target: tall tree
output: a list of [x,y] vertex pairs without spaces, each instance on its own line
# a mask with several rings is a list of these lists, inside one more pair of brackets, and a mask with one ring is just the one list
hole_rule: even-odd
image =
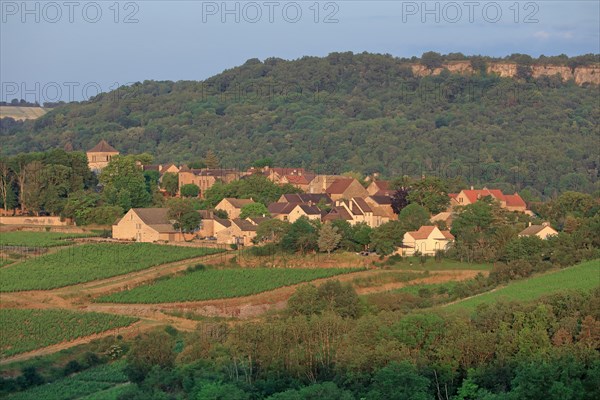
[[326,223],[321,226],[319,233],[318,244],[320,250],[329,254],[338,246],[343,236],[338,232],[338,228],[329,223]]
[[205,165],[206,164],[207,168],[214,169],[219,168],[220,164],[220,160],[212,150],[208,150],[203,161]]

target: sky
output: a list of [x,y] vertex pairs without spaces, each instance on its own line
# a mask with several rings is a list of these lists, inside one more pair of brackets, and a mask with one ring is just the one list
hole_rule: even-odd
[[306,55],[319,56],[342,51],[384,53],[399,57],[419,56],[424,52],[477,54],[501,57],[515,53],[525,53],[533,56],[566,54],[570,56],[600,52],[600,1],[454,1],[297,1],[118,1],[10,1],[0,0],[0,62],[1,102],[19,98],[37,102],[85,100],[101,91],[109,91],[121,85],[144,80],[203,80],[224,70],[242,64],[248,59],[273,57],[296,59]]

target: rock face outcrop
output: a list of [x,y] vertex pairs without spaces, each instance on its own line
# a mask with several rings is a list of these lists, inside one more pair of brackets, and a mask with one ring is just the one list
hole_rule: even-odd
[[[600,66],[588,66],[576,67],[573,71],[569,66],[551,65],[532,65],[531,68],[533,78],[538,78],[544,76],[552,76],[559,75],[563,81],[565,81],[573,79],[577,85],[590,84],[600,85]],[[445,69],[452,73],[471,75],[475,73],[469,61],[458,61],[445,64],[442,67],[431,70],[421,64],[411,64],[412,71],[415,76],[419,76],[438,75]],[[502,77],[514,77],[517,73],[517,64],[509,62],[497,62],[487,64],[487,74],[496,74]]]

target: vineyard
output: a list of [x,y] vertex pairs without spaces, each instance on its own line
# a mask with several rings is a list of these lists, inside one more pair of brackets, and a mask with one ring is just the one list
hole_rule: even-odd
[[67,377],[48,384],[32,388],[23,392],[13,394],[8,396],[6,400],[24,400],[28,399],[45,400],[69,400],[74,399],[91,400],[95,399],[102,400],[107,400],[116,399],[118,395],[128,388],[127,379],[123,372],[124,362],[118,360],[118,362],[98,366],[72,376]]
[[281,287],[347,273],[359,271],[360,269],[343,268],[297,269],[279,269],[258,268],[254,269],[213,269],[194,271],[181,276],[158,280],[152,284],[138,287],[128,291],[119,292],[100,298],[99,301],[104,302],[133,303],[158,303],[188,301],[196,301],[237,297],[250,295],[275,289]]
[[500,300],[515,301],[531,301],[549,294],[571,290],[591,290],[596,288],[600,288],[600,263],[596,260],[592,260],[578,265],[554,272],[548,273],[523,280],[513,282],[504,287],[494,291],[485,293],[453,304],[448,307],[450,309],[462,309],[473,310],[480,304],[492,304]]
[[50,289],[97,280],[141,270],[163,264],[216,253],[223,250],[202,248],[158,245],[147,243],[119,244],[105,243],[98,243],[71,247],[59,250],[55,253],[34,258],[0,269],[0,292],[4,292],[41,289]]
[[73,243],[67,239],[70,239],[96,236],[96,234],[90,233],[70,233],[48,232],[11,231],[13,232],[2,232],[0,235],[0,247],[11,246],[34,247],[51,247],[65,245]]
[[74,339],[129,325],[137,319],[125,316],[95,313],[82,313],[63,310],[0,309],[0,319],[2,327],[2,334],[0,338],[0,355],[9,356]]

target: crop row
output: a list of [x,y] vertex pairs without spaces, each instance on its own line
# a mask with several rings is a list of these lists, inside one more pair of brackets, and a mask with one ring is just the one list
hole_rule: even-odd
[[159,280],[151,284],[105,296],[99,299],[100,302],[137,303],[158,303],[188,301],[195,301],[237,297],[244,296],[272,290],[276,288],[357,271],[359,269],[343,268],[312,268],[292,269],[259,268],[255,269],[210,269],[191,272],[184,275]]
[[127,378],[123,372],[124,362],[120,361],[111,364],[107,364],[98,366],[77,374],[67,377],[45,385],[35,387],[26,391],[9,395],[6,400],[24,400],[28,399],[45,400],[95,399],[110,400],[110,392],[117,391],[121,391],[127,387],[121,385],[127,382]]
[[0,355],[9,356],[86,336],[129,325],[137,320],[126,316],[97,313],[85,313],[51,309],[43,310],[21,309],[0,309]]
[[20,291],[24,290],[49,289],[97,280],[141,270],[167,263],[216,253],[222,250],[214,249],[158,245],[147,243],[117,244],[110,243],[95,243],[69,247],[53,253],[30,259],[0,269],[0,292]]
[[55,246],[66,245],[70,243],[69,239],[96,236],[95,234],[81,233],[42,232],[16,231],[11,232],[3,232],[0,236],[0,247],[11,246],[36,247],[51,247]]

